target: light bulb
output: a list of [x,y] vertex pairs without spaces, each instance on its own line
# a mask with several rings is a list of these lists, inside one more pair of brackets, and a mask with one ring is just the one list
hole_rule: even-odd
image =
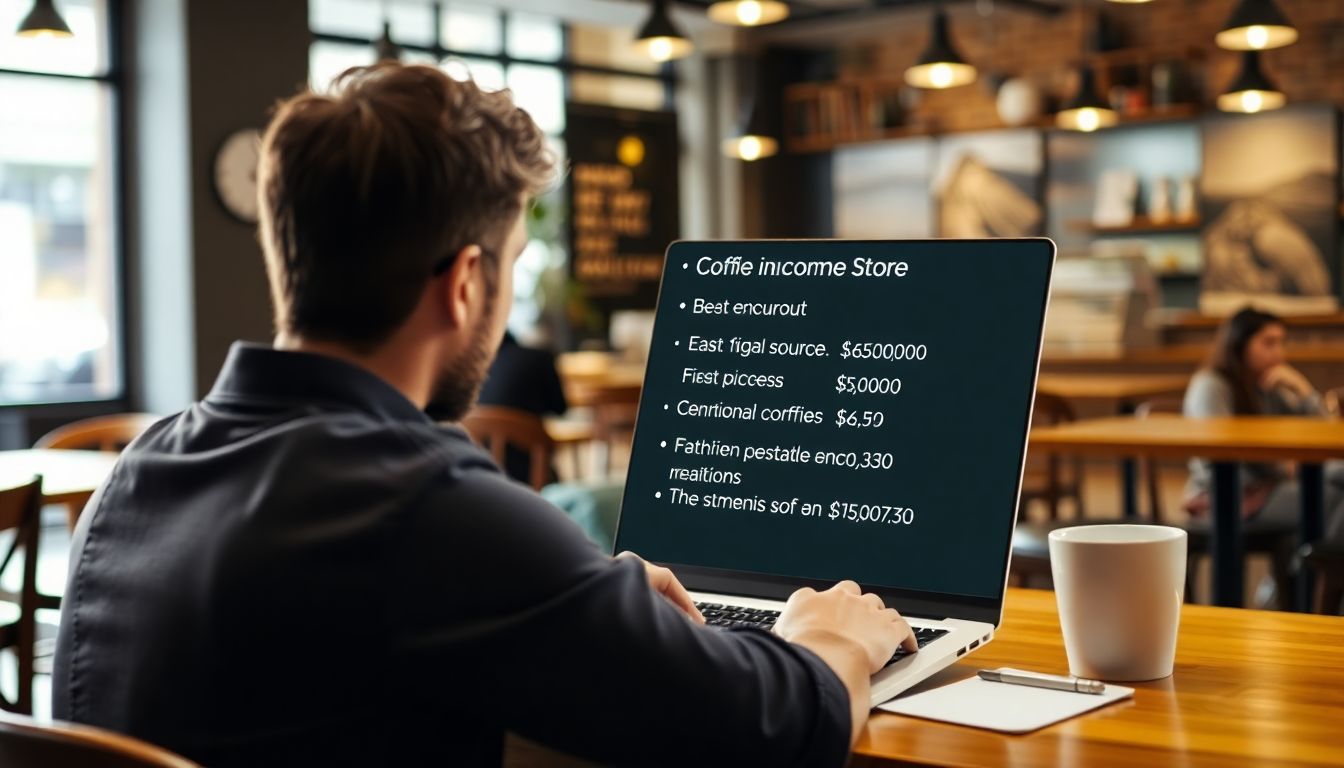
[[749,135],[741,138],[738,147],[739,157],[746,161],[753,161],[759,159],[762,151],[761,142],[756,136]]
[[946,88],[950,86],[953,80],[953,75],[952,68],[944,63],[934,63],[930,69],[929,76],[931,84],[936,88]]
[[1269,31],[1263,25],[1254,25],[1247,28],[1246,33],[1246,40],[1247,44],[1250,49],[1260,50],[1265,48],[1269,40]]
[[650,40],[648,44],[648,49],[650,57],[655,61],[664,62],[671,59],[673,51],[673,46],[671,40],[666,37],[657,37]]
[[1100,125],[1100,117],[1096,109],[1088,107],[1078,111],[1077,120],[1078,129],[1085,132],[1092,132],[1098,129]]
[[763,16],[761,4],[756,0],[743,0],[737,4],[736,11],[737,19],[742,25],[751,26],[759,24]]
[[1244,91],[1241,96],[1241,103],[1242,111],[1249,113],[1259,112],[1264,106],[1264,98],[1260,91]]

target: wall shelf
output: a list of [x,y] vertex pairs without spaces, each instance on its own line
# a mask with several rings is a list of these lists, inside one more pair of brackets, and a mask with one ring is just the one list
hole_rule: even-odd
[[1136,216],[1130,224],[1121,226],[1098,226],[1087,220],[1073,220],[1068,223],[1069,228],[1078,231],[1087,232],[1100,236],[1108,235],[1147,234],[1167,234],[1198,233],[1202,225],[1199,219],[1174,220],[1155,222],[1145,216]]

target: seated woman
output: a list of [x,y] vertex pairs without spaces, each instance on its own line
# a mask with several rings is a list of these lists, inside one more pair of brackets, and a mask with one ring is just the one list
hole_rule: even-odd
[[[1326,412],[1320,395],[1303,375],[1285,362],[1284,344],[1287,330],[1281,319],[1271,314],[1247,308],[1230,317],[1220,328],[1209,363],[1194,375],[1184,396],[1183,413],[1190,417],[1210,417],[1234,415],[1291,415],[1323,418]],[[1287,470],[1276,464],[1250,463],[1242,464],[1243,517],[1279,524],[1294,532],[1300,509],[1300,488]],[[1326,464],[1325,519],[1326,539],[1344,541],[1344,463],[1333,462]],[[1185,509],[1198,516],[1208,511],[1211,470],[1208,460],[1191,459]]]

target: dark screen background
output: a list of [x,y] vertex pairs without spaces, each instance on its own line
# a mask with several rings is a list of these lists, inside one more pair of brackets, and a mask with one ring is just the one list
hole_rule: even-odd
[[[616,547],[631,550],[652,561],[827,580],[852,579],[865,584],[960,595],[999,596],[1012,527],[1053,252],[1046,240],[901,242],[676,242],[668,252]],[[710,276],[696,274],[697,259],[733,255],[749,260],[904,260],[910,265],[906,277],[810,277]],[[887,471],[687,455],[673,451],[676,436],[750,445],[800,446],[809,450],[891,452],[896,464]],[[824,413],[819,425],[678,416],[676,403],[683,401],[783,407],[799,404]],[[811,517],[672,504],[669,487],[695,492],[818,504],[823,514]],[[711,301],[809,302],[806,318],[695,315],[691,312],[696,296]],[[754,356],[745,359],[726,350],[726,340],[732,336],[826,343],[828,358]],[[910,526],[828,519],[832,500],[913,508],[915,520]],[[783,375],[782,389],[732,388],[682,383],[683,368]],[[925,361],[844,360],[839,354],[844,341],[926,344]],[[836,394],[840,374],[902,378],[898,396]],[[741,485],[670,480],[669,467],[710,468],[743,473]],[[837,428],[836,409],[883,411],[885,424],[875,429]],[[687,351],[689,337],[725,338],[725,351],[719,354]]]

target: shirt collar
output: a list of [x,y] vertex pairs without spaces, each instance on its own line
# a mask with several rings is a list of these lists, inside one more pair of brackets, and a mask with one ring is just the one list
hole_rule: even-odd
[[429,421],[428,417],[399,391],[377,375],[354,364],[321,354],[277,349],[264,345],[240,341],[233,344],[226,360],[206,401],[321,401],[338,403],[392,421]]

